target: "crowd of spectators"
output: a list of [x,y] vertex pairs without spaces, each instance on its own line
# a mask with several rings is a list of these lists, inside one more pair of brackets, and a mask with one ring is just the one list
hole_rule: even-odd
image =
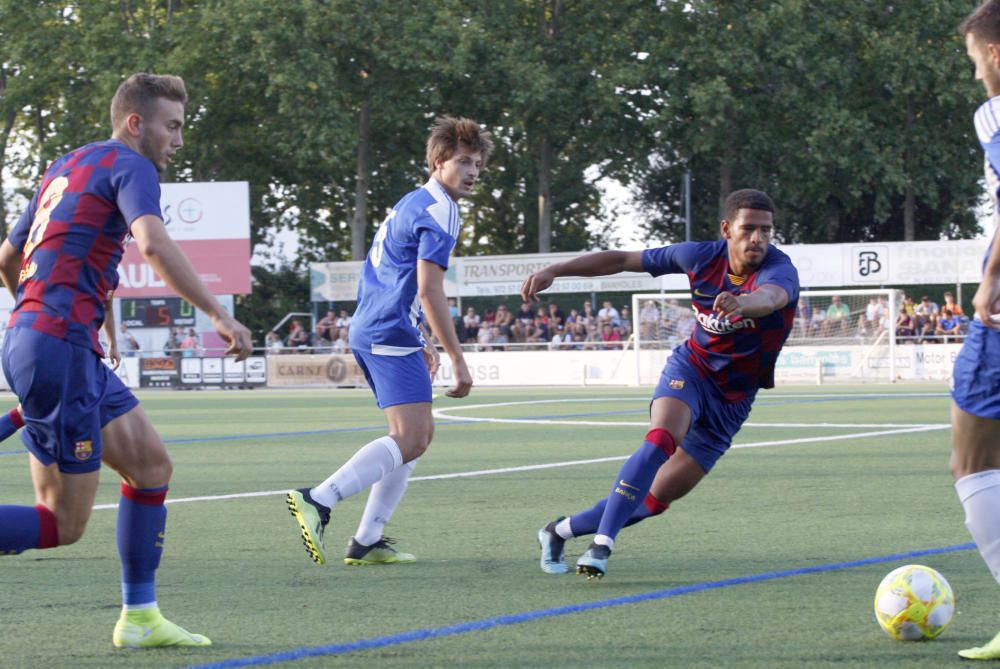
[[[450,298],[449,309],[458,339],[466,349],[481,351],[529,349],[562,349],[595,350],[623,349],[633,337],[633,321],[629,305],[617,307],[608,299],[597,310],[589,299],[567,312],[558,303],[521,303],[515,311],[503,303],[481,312],[473,305],[460,310],[456,299]],[[801,298],[795,315],[790,344],[819,339],[859,342],[874,342],[888,327],[889,309],[885,296],[872,296],[865,307],[854,311],[836,294],[825,306],[812,306],[808,297]],[[897,308],[896,328],[898,341],[921,343],[953,341],[964,336],[969,321],[951,292],[945,292],[941,307],[925,295],[916,304],[911,296],[904,296]],[[327,311],[310,332],[297,317],[290,321],[288,334],[283,338],[275,331],[267,332],[265,344],[268,353],[314,352],[350,353],[348,337],[352,318],[346,309]],[[688,338],[697,323],[692,309],[674,298],[662,304],[650,299],[641,304],[638,319],[639,335],[642,341],[661,348],[672,348]],[[194,334],[192,329],[187,337],[177,328],[165,348],[187,351],[198,343],[186,344]]]
[[300,318],[293,318],[289,323],[288,334],[283,338],[273,330],[266,334],[264,344],[267,354],[305,352],[340,353],[350,353],[349,336],[351,317],[347,309],[341,309],[338,313],[330,309],[316,324],[313,332],[305,327]]
[[[849,338],[864,342],[877,340],[890,326],[890,310],[885,296],[872,296],[863,310],[855,313],[842,301],[840,296],[833,296],[827,308],[813,308],[807,298],[802,298],[799,303],[791,336],[793,340],[813,338]],[[895,325],[897,341],[908,343],[944,343],[962,338],[967,331],[969,320],[949,290],[943,294],[944,304],[940,306],[928,296],[922,296],[918,304],[913,297],[904,293],[896,309]]]
[[168,356],[177,357],[196,357],[201,356],[204,352],[201,345],[199,336],[194,328],[172,327],[169,332],[167,339],[163,346],[163,353]]
[[610,301],[605,301],[601,309],[595,312],[590,301],[584,301],[579,308],[570,309],[568,314],[556,303],[540,304],[522,303],[515,314],[505,303],[480,315],[475,307],[467,307],[464,314],[460,314],[456,300],[450,300],[449,304],[455,329],[460,342],[481,351],[533,348],[593,350],[621,349],[632,336],[632,322],[629,307],[625,306],[619,311]]

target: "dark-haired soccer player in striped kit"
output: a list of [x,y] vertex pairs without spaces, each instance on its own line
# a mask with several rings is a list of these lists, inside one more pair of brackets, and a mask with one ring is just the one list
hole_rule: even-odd
[[75,149],[50,164],[29,206],[0,248],[0,277],[17,299],[3,343],[3,372],[19,399],[24,423],[23,434],[38,504],[34,506],[0,505],[0,555],[72,544],[82,536],[94,503],[102,460],[122,477],[116,536],[121,563],[123,608],[111,638],[115,647],[209,646],[208,637],[190,633],[161,616],[156,600],[155,575],[162,553],[166,518],[165,497],[173,468],[164,445],[134,395],[103,362],[97,331],[105,320],[105,300],[118,284],[118,269],[127,236],[132,235],[146,261],[178,293],[211,317],[214,326],[239,361],[251,353],[250,332],[225,311],[202,283],[184,253],[168,236],[161,216],[159,175],[182,144],[186,90],[180,77],[135,74],[121,84],[111,102],[112,138]]
[[577,562],[576,571],[590,579],[604,576],[617,534],[623,527],[664,511],[670,503],[691,491],[724,453],[749,414],[757,389],[773,387],[774,367],[779,353],[791,330],[799,294],[798,274],[787,255],[769,244],[773,231],[774,204],[762,191],[747,189],[734,192],[726,200],[721,240],[713,242],[687,242],[638,252],[601,251],[551,266],[529,276],[521,288],[524,301],[532,301],[559,276],[604,276],[624,271],[647,272],[655,276],[682,272],[690,278],[692,304],[698,323],[689,339],[674,349],[667,362],[650,405],[650,428],[640,447],[618,472],[608,497],[589,509],[568,518],[559,518],[538,531],[543,572],[566,573],[564,542],[573,537],[596,534],[593,541]]

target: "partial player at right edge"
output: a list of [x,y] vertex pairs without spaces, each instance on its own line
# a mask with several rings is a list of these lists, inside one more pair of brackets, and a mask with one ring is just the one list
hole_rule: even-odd
[[[956,490],[966,513],[965,523],[993,576],[1000,582],[1000,321],[996,320],[1000,298],[1000,247],[994,237],[984,263],[982,282],[973,299],[975,315],[953,370],[952,443],[951,469]],[[982,81],[989,99],[975,113],[975,128],[985,153],[985,174],[994,210],[994,222],[998,220],[997,205],[1000,182],[1000,0],[990,0],[980,5],[959,27],[959,32],[964,36],[968,55],[975,65],[975,79]],[[1000,659],[1000,633],[984,646],[959,651],[960,656],[967,659],[986,660]]]

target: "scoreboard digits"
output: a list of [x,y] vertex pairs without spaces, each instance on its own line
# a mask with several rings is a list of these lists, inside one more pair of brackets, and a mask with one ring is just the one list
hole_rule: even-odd
[[151,328],[181,326],[193,326],[195,322],[195,309],[190,303],[179,297],[168,298],[121,298],[121,320],[128,328]]

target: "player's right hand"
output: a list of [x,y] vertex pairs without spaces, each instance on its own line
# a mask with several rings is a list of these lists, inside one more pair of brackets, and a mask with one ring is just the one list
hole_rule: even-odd
[[455,385],[445,392],[448,397],[459,398],[467,396],[471,390],[473,383],[472,377],[464,358],[453,362],[452,366],[455,378]]
[[213,320],[213,324],[217,332],[228,344],[225,354],[235,356],[236,361],[245,360],[252,352],[252,341],[250,331],[238,321],[228,314],[224,314],[223,316]]
[[538,293],[551,286],[555,278],[553,273],[547,268],[538,271],[530,275],[523,283],[521,289],[521,297],[524,302],[535,302]]
[[1000,281],[986,274],[972,300],[973,309],[984,325],[993,329],[1000,329]]

